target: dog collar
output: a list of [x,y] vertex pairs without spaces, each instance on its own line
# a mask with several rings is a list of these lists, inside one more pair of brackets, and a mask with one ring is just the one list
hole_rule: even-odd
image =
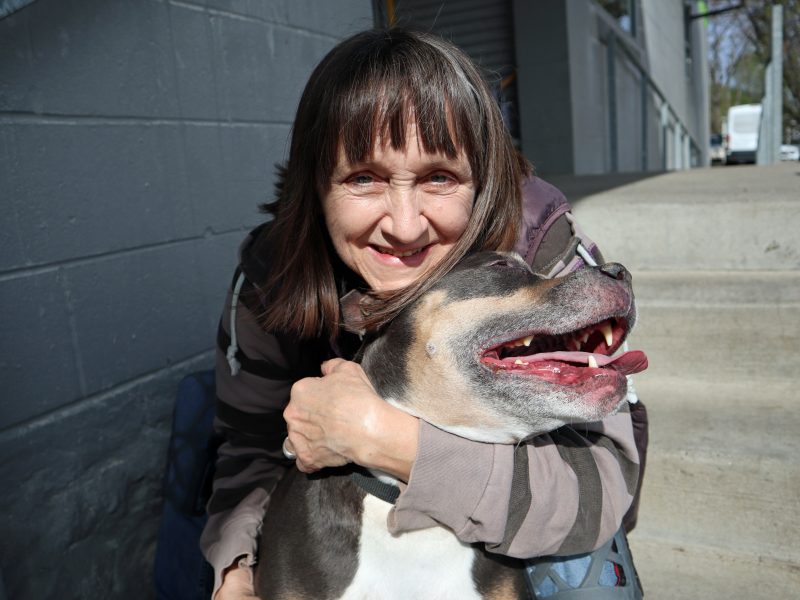
[[399,487],[381,481],[366,470],[354,470],[351,475],[353,481],[366,492],[390,504],[395,504],[400,492]]

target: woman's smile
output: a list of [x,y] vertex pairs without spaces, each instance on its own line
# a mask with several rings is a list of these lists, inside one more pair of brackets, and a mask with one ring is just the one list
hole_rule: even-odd
[[378,260],[395,261],[399,261],[408,266],[418,263],[424,260],[426,253],[431,246],[430,244],[419,248],[406,250],[387,248],[388,247],[370,246],[378,256]]

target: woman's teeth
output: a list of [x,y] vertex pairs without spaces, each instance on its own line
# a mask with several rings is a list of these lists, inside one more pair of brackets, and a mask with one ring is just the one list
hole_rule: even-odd
[[419,248],[414,250],[404,251],[396,251],[389,249],[383,248],[379,250],[383,253],[391,255],[397,257],[408,257],[420,253],[425,248]]

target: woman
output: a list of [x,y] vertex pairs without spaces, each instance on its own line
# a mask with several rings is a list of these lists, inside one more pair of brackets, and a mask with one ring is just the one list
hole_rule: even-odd
[[[267,207],[275,220],[253,232],[241,247],[241,260],[221,323],[217,370],[218,402],[217,425],[227,438],[221,449],[202,547],[216,574],[216,599],[253,597],[252,576],[257,531],[271,491],[295,454],[297,467],[306,472],[350,462],[387,472],[406,483],[387,524],[395,533],[444,523],[466,542],[483,542],[490,551],[521,557],[590,551],[614,535],[630,503],[639,469],[627,410],[599,424],[540,437],[518,448],[472,442],[444,432],[395,409],[378,398],[357,363],[349,362],[360,340],[343,331],[338,299],[353,288],[370,293],[374,301],[366,308],[367,326],[380,326],[473,249],[513,249],[525,227],[521,200],[523,184],[546,194],[558,193],[529,177],[528,168],[514,150],[491,93],[468,58],[452,45],[432,36],[395,30],[360,33],[336,46],[312,73],[298,107],[288,163],[281,173],[277,202]],[[563,216],[549,231],[532,263],[543,271],[569,258],[570,225]]]

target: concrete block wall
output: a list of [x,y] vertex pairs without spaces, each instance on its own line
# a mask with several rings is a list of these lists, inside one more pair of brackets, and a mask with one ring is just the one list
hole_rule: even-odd
[[0,20],[0,279],[0,376],[3,386],[0,415],[0,572],[8,598],[152,598],[150,579],[161,500],[159,489],[175,391],[182,375],[210,367],[216,322],[235,261],[235,250],[247,230],[262,220],[256,205],[271,196],[275,163],[284,159],[297,100],[311,69],[341,37],[372,25],[372,3],[368,0],[39,0]]

